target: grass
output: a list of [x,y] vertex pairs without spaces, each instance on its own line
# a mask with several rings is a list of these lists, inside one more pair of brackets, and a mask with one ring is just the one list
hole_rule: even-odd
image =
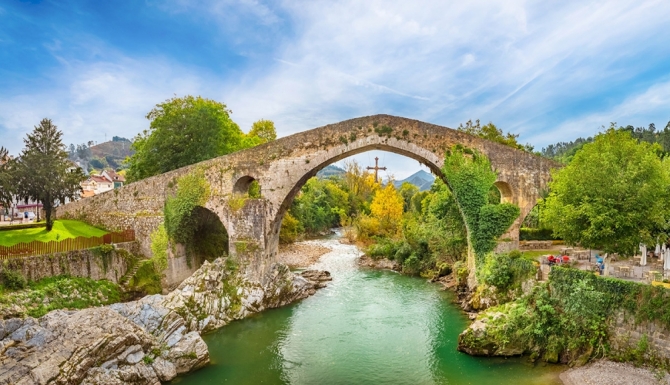
[[24,313],[18,316],[26,315],[38,318],[52,310],[61,309],[81,309],[94,306],[99,306],[119,302],[121,298],[121,291],[118,285],[106,280],[94,280],[87,278],[60,276],[45,278],[36,282],[31,282],[24,290],[11,291],[4,288],[0,292],[0,311],[17,304],[22,308]]
[[559,255],[558,250],[534,250],[530,251],[523,251],[522,254],[523,257],[531,259],[536,259],[541,256],[546,255],[552,254],[553,255]]
[[80,221],[72,220],[56,220],[51,231],[47,232],[45,228],[37,228],[13,230],[9,230],[0,232],[0,246],[11,246],[23,242],[28,243],[36,240],[44,242],[55,240],[62,240],[66,238],[87,237],[99,237],[109,232],[92,226]]

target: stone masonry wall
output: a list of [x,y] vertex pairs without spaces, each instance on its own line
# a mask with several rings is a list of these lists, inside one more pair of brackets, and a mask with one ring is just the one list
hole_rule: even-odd
[[[254,253],[245,253],[250,259],[246,264],[257,277],[262,277],[275,258],[278,245],[279,230],[284,214],[304,183],[321,169],[329,164],[356,154],[372,150],[384,150],[407,156],[426,165],[439,177],[443,178],[440,169],[444,162],[445,151],[457,144],[476,149],[487,155],[498,174],[496,185],[501,191],[504,200],[518,205],[522,214],[504,237],[518,243],[518,229],[522,220],[535,204],[541,190],[545,188],[550,179],[550,169],[560,167],[557,163],[535,155],[447,128],[414,120],[386,115],[374,115],[345,121],[305,131],[252,148],[196,164],[129,184],[121,188],[57,208],[57,218],[77,218],[111,230],[134,229],[143,254],[150,256],[150,234],[162,223],[165,198],[173,191],[178,177],[197,169],[202,170],[210,185],[211,195],[205,207],[220,218],[229,235],[230,255],[236,255],[238,244],[254,242],[258,247]],[[241,182],[257,180],[261,187],[263,208],[257,205],[246,213],[258,217],[244,218],[232,208],[239,197]]]
[[649,346],[648,352],[656,355],[662,358],[670,359],[670,331],[665,326],[658,322],[643,322],[636,325],[634,317],[621,311],[617,314],[610,326],[610,342],[614,351],[623,351],[627,349],[636,349],[644,336],[646,336]]
[[[66,275],[90,278],[96,280],[106,279],[118,284],[119,279],[125,275],[128,269],[128,260],[124,253],[114,250],[109,255],[106,266],[100,253],[92,249],[86,249],[52,254],[19,258],[5,260],[0,266],[0,270],[9,269],[21,272],[28,279],[34,281],[53,276]],[[117,244],[118,248],[130,252],[138,249],[135,241],[122,244]]]

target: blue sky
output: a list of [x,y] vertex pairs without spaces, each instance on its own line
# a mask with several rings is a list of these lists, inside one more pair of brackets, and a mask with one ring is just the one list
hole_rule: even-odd
[[[15,154],[22,150],[22,139],[42,117],[51,117],[64,133],[64,143],[101,142],[114,135],[131,137],[149,127],[145,115],[155,104],[175,95],[198,94],[228,104],[233,118],[246,132],[254,121],[262,118],[274,120],[280,136],[359,116],[383,113],[398,115],[452,127],[473,118],[492,122],[537,147],[590,135],[612,122],[640,126],[654,123],[662,129],[670,119],[670,3],[666,1],[476,1],[257,1],[25,1],[0,0],[0,144]],[[399,179],[419,167],[416,162],[391,154],[379,155]],[[369,163],[377,153],[359,155],[360,163]]]

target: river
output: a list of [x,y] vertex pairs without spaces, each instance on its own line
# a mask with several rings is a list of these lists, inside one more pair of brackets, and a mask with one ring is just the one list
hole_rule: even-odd
[[355,246],[340,244],[336,238],[320,241],[333,249],[311,267],[330,271],[333,277],[328,287],[300,302],[278,309],[269,310],[226,326],[204,337],[211,355],[211,365],[176,379],[171,383],[180,385],[201,384],[465,384],[559,385],[558,373],[565,367],[551,365],[530,365],[525,358],[506,359],[473,357],[456,351],[457,335],[468,326],[468,319],[453,302],[453,294],[423,280],[391,272],[358,268],[356,261],[360,253]]

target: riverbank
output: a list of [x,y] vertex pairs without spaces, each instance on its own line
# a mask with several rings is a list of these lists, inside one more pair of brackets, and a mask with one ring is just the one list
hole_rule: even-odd
[[620,363],[607,360],[600,360],[581,367],[571,368],[560,374],[560,378],[564,385],[581,385],[585,384],[594,385],[649,385],[670,384],[670,377],[667,373],[661,374],[645,368],[639,368],[629,363]]
[[323,245],[320,241],[312,240],[292,243],[287,245],[280,245],[277,257],[277,262],[282,263],[288,266],[292,269],[305,268],[317,262],[319,258],[332,250],[332,249]]

